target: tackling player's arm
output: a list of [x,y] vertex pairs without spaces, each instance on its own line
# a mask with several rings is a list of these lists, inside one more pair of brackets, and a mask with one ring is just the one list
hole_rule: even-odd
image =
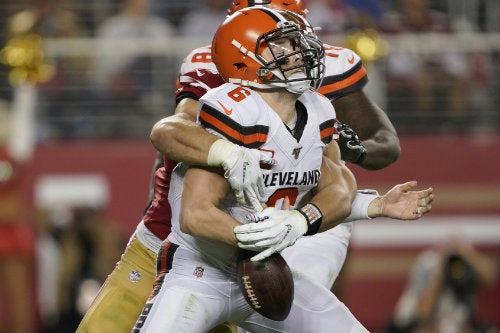
[[159,120],[153,127],[150,136],[150,140],[158,152],[152,169],[148,199],[150,201],[154,199],[154,187],[155,173],[159,168],[163,166],[163,155],[164,155],[175,161],[181,161],[195,165],[206,165],[208,158],[208,151],[217,138],[204,130],[200,126],[195,123],[198,104],[197,100],[189,98],[184,98],[177,104],[174,115]]
[[219,241],[236,246],[236,238],[232,228],[240,224],[239,222],[218,208],[218,205],[228,192],[230,188],[227,180],[213,170],[196,167],[191,167],[186,173],[184,180],[184,184],[180,216],[180,225],[182,231],[193,236]]
[[343,222],[349,215],[351,211],[351,206],[356,194],[357,187],[355,177],[340,159],[340,152],[337,144],[333,141],[327,148],[324,153],[321,169],[321,176],[313,197],[309,202],[319,208],[322,215],[322,222],[319,231],[323,231],[331,228]]
[[342,123],[346,123],[358,136],[366,150],[366,155],[363,161],[359,165],[368,170],[377,170],[386,167],[394,162],[399,158],[401,151],[399,140],[395,129],[385,112],[366,96],[362,90],[358,90],[332,101],[332,104],[335,108],[338,120]]
[[196,123],[196,115],[198,107],[198,101],[190,98],[183,98],[177,105],[174,115],[159,120],[153,127],[150,135],[150,139],[154,147],[161,153],[176,161],[181,161],[193,165],[207,165],[208,155],[210,148],[218,138],[206,131]]
[[203,129],[199,124],[195,122],[197,111],[199,107],[199,102],[189,98],[183,98],[176,107],[176,114],[158,121],[153,127],[150,137],[153,146],[161,153],[173,160],[187,163],[191,165],[222,167],[239,203],[244,204],[249,203],[258,209],[260,206],[259,201],[263,195],[264,185],[259,162],[271,163],[272,155],[264,152],[239,146],[228,141],[219,138]]

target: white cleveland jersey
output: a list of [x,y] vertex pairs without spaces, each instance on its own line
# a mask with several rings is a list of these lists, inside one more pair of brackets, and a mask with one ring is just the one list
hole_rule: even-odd
[[[265,201],[268,206],[273,206],[288,195],[291,206],[301,206],[309,193],[319,182],[323,151],[332,140],[335,112],[328,99],[313,90],[306,91],[298,100],[296,105],[297,121],[293,135],[279,117],[255,91],[231,83],[227,83],[210,91],[200,99],[200,109],[198,115],[198,122],[209,131],[236,144],[251,148],[256,148],[271,152],[278,164],[272,169],[263,169],[265,188]],[[178,219],[182,189],[182,176],[186,166],[179,165],[173,173],[169,198],[173,210],[172,231],[169,237],[170,241],[202,254],[214,265],[229,272],[233,271],[237,252],[237,248],[220,243],[195,238],[181,232]],[[239,206],[231,192],[220,207],[242,223],[246,223],[245,215],[252,212],[251,208]]]
[[[361,90],[368,83],[367,73],[359,56],[353,51],[349,49],[323,44],[325,51],[325,74],[318,91],[332,101],[355,91]],[[184,59],[178,75],[176,96],[177,102],[186,97],[197,99],[204,95],[207,91],[224,83],[224,81],[218,73],[217,69],[211,58],[211,46],[204,46],[191,51]]]

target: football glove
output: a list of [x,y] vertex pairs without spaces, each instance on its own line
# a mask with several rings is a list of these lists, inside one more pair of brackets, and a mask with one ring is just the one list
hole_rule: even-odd
[[336,122],[335,127],[337,130],[339,135],[338,144],[340,149],[341,155],[341,159],[347,162],[358,164],[362,163],[366,156],[366,150],[359,139],[356,133],[348,126],[339,122]]
[[250,204],[255,211],[259,212],[263,209],[260,202],[264,195],[264,182],[260,166],[261,163],[267,165],[274,166],[276,162],[272,157],[271,153],[239,146],[222,139],[218,139],[211,147],[208,156],[208,165],[215,166],[222,166],[225,172],[224,176],[228,181],[233,191],[238,202],[243,205]]
[[292,245],[303,235],[308,231],[308,223],[306,218],[302,213],[297,210],[282,210],[272,207],[270,207],[257,214],[249,214],[253,217],[249,219],[254,222],[252,222],[234,227],[234,232],[238,242],[238,247],[243,249],[255,251],[259,253],[251,258],[252,261],[259,261],[272,255],[273,253],[281,251],[287,247]]

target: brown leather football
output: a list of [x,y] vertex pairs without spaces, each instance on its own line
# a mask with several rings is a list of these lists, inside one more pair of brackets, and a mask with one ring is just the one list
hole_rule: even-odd
[[284,259],[279,253],[275,253],[269,257],[261,261],[252,262],[249,258],[258,253],[251,251],[241,250],[238,262],[238,280],[240,289],[249,305],[256,311],[267,318],[277,321],[282,321],[288,316],[293,302],[294,294],[294,285],[292,273],[288,265]]

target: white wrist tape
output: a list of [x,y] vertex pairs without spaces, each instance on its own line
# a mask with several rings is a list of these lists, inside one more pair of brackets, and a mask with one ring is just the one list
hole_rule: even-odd
[[373,200],[379,196],[378,192],[374,190],[358,190],[352,204],[351,210],[351,214],[342,222],[345,223],[353,221],[367,219],[372,219],[368,215],[368,208],[370,204]]
[[208,153],[207,162],[207,166],[221,166],[224,161],[226,161],[233,151],[238,146],[228,141],[223,139],[219,139],[212,144]]

